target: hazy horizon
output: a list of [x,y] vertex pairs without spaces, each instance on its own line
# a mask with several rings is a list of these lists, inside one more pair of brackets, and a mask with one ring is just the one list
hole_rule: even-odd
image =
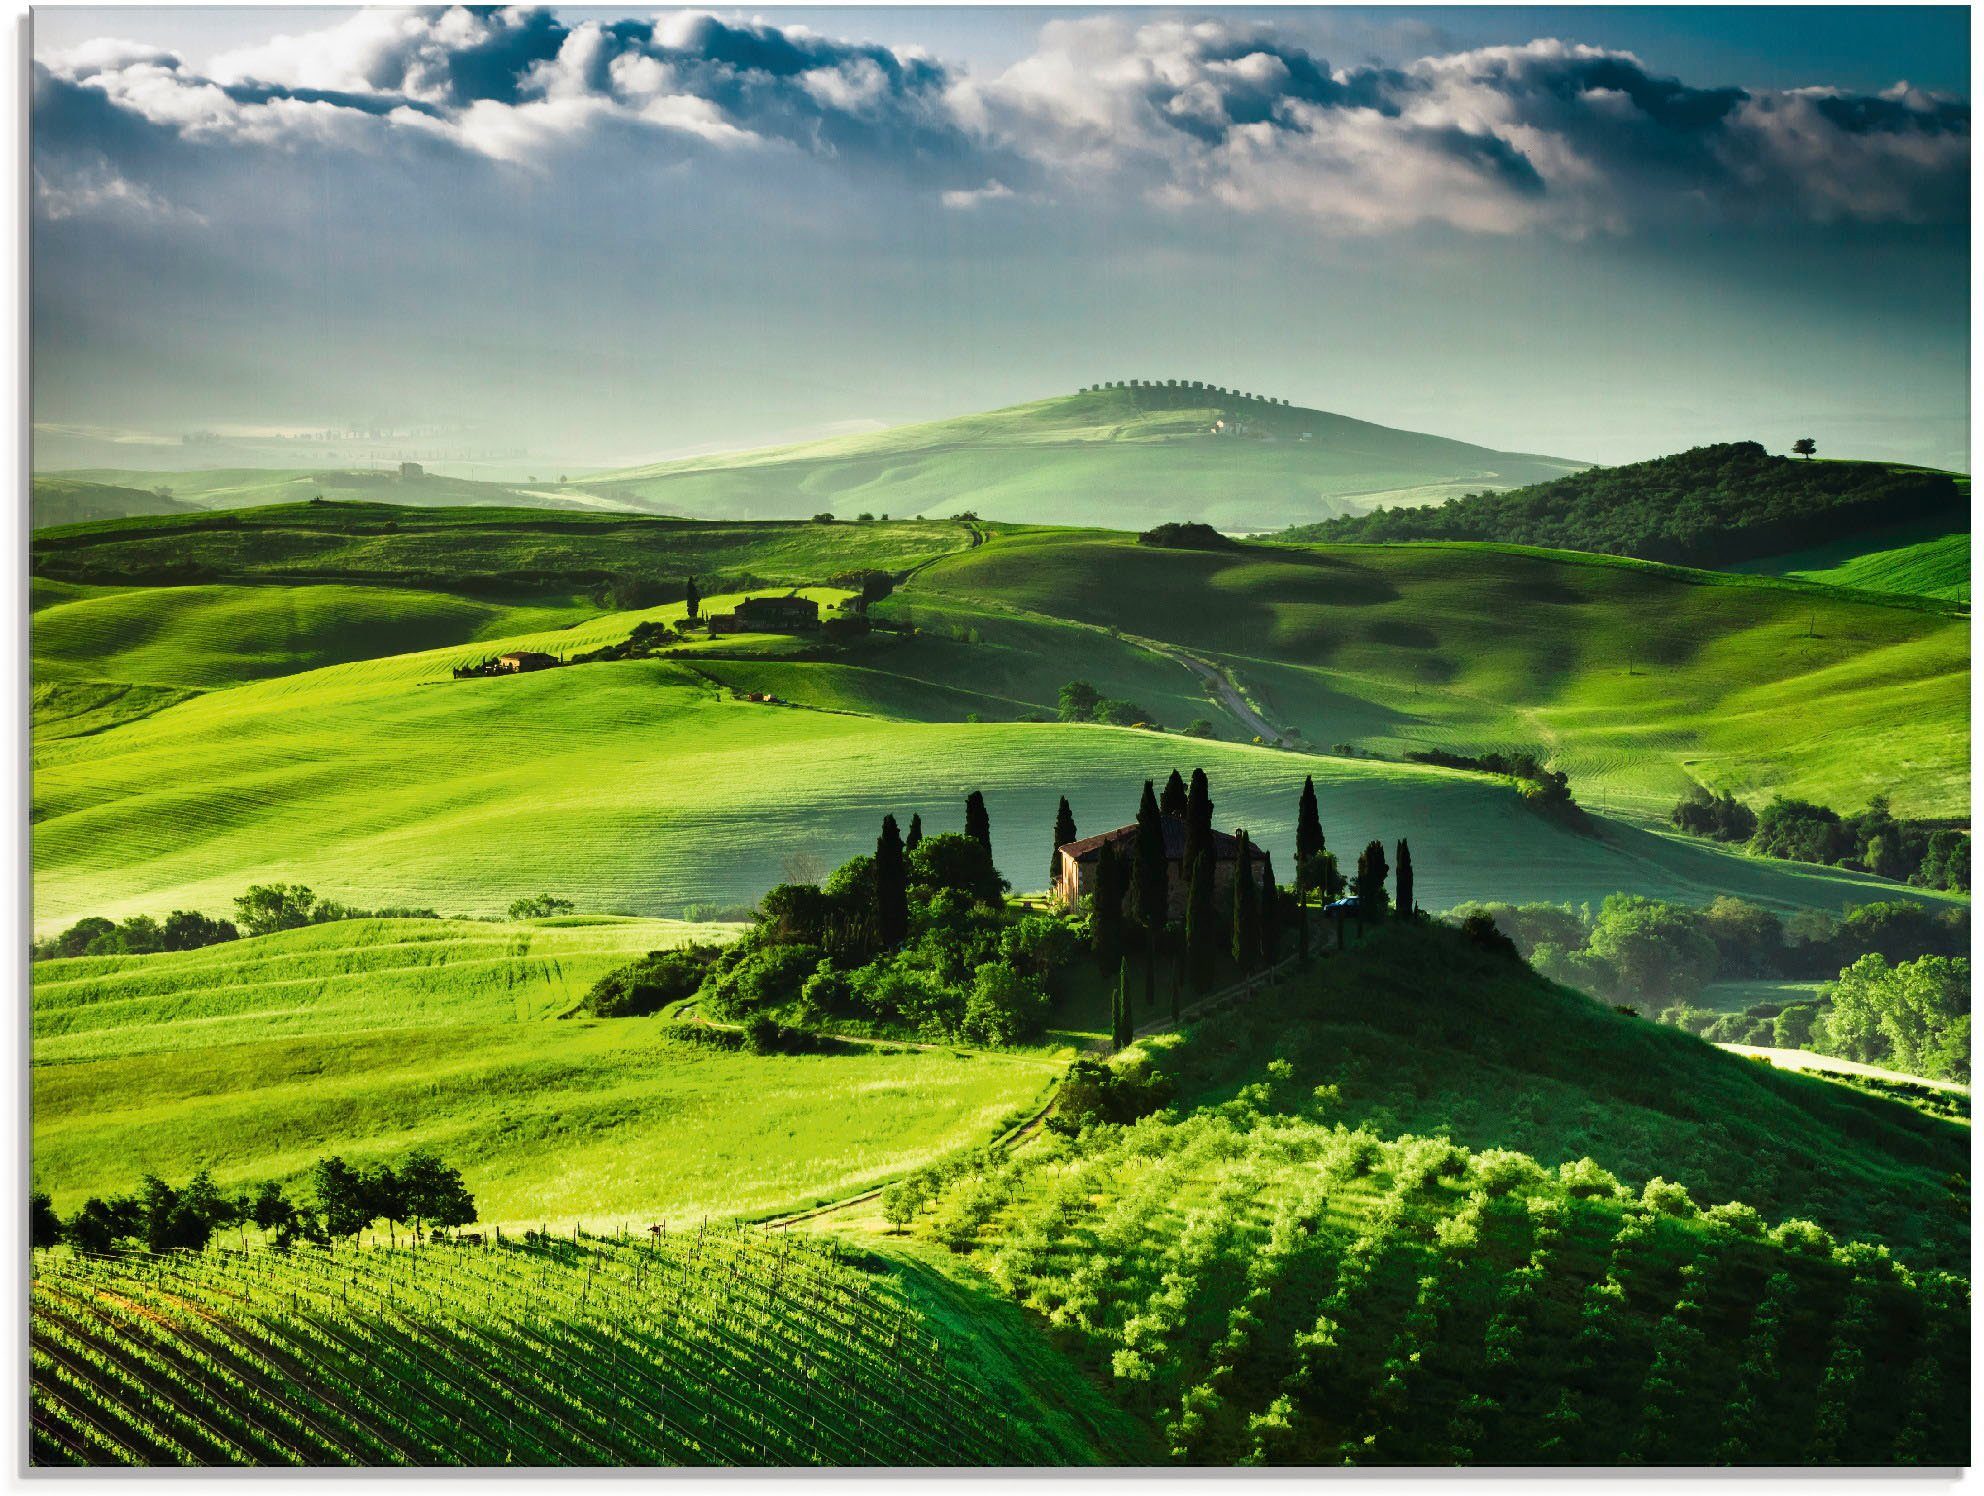
[[[791,442],[1011,405],[1113,378],[1197,378],[1499,449],[1615,463],[1729,438],[1968,469],[1968,13],[1929,9],[1087,11],[776,9],[754,18],[585,8],[505,12],[138,9],[38,12],[34,37],[32,283],[35,466],[157,468],[363,451],[498,477]],[[362,432],[332,444],[270,436]]]

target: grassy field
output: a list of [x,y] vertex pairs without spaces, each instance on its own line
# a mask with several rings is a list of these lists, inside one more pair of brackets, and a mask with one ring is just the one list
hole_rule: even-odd
[[569,511],[623,507],[548,476],[543,483],[498,483],[426,473],[404,477],[393,468],[355,469],[244,468],[181,470],[72,469],[36,475],[32,483],[37,508],[35,527],[111,516],[107,513],[69,513],[58,503],[50,503],[42,519],[43,495],[74,493],[102,502],[91,490],[109,488],[131,495],[118,512],[129,514],[163,514],[197,510],[228,510],[308,501],[317,495],[338,502],[370,502],[425,507],[534,507]]
[[[31,529],[132,516],[189,512],[199,507],[161,494],[154,488],[134,487],[119,483],[91,481],[72,477],[35,477],[30,485],[29,520]],[[157,480],[158,474],[131,475],[145,481]]]
[[1692,779],[1756,800],[1781,791],[1852,810],[1884,792],[1903,815],[1968,814],[1968,623],[1943,603],[1877,600],[1830,589],[1567,553],[1469,545],[1247,546],[1231,550],[1161,550],[1110,533],[1031,531],[928,566],[889,606],[948,602],[1070,620],[1189,647],[1230,666],[1276,720],[1318,744],[1345,742],[1388,755],[1436,745],[1451,749],[1532,748],[1550,753],[1584,804],[1661,817]]
[[382,504],[340,501],[280,505],[222,514],[200,513],[67,526],[35,534],[30,549],[35,576],[69,581],[116,583],[178,567],[202,567],[200,580],[308,582],[335,581],[514,595],[517,591],[586,588],[617,574],[645,578],[677,590],[692,575],[708,590],[729,578],[755,585],[823,583],[842,573],[866,569],[901,571],[972,544],[972,528],[952,520],[833,525],[800,522],[743,523],[658,520],[654,517],[452,507],[422,510]]
[[[1462,492],[1541,481],[1580,466],[1562,459],[1497,451],[1308,409],[1136,390],[1101,390],[1046,399],[995,411],[793,447],[712,456],[594,475],[583,485],[591,492],[675,512],[750,517],[798,516],[826,508],[847,517],[859,512],[938,515],[970,509],[991,519],[1138,528],[1187,517],[1241,530],[1270,530],[1385,503],[1431,503]],[[1216,420],[1237,415],[1251,423],[1250,435],[1216,438],[1208,433]]]
[[599,974],[643,951],[727,930],[650,921],[571,920],[512,924],[418,921],[344,922],[179,954],[47,962],[36,966],[32,1006],[34,1178],[67,1213],[87,1195],[132,1191],[147,1170],[178,1180],[207,1165],[224,1185],[300,1177],[322,1155],[388,1159],[425,1145],[461,1167],[484,1220],[522,1226],[694,1220],[804,1206],[991,1138],[1005,1122],[1031,1108],[1061,1067],[1045,1057],[879,1048],[808,1057],[763,1057],[665,1040],[651,1021],[562,1018]]
[[1744,565],[1735,569],[1868,591],[1931,597],[1961,603],[1970,601],[1971,563],[1971,533],[1944,533],[1940,526],[1919,527],[1876,533]]

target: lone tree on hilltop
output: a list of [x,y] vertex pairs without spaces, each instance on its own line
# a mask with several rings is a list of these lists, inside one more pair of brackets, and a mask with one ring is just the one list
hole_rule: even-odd
[[1169,776],[1160,800],[1160,811],[1167,816],[1185,816],[1188,806],[1188,797],[1185,781],[1175,768]]
[[877,928],[883,948],[892,949],[900,945],[908,933],[907,878],[902,842],[893,814],[884,816],[874,858]]
[[1059,871],[1058,851],[1060,847],[1077,839],[1077,828],[1066,796],[1060,797],[1053,834],[1053,846],[1050,850],[1049,884],[1052,885]]
[[1092,948],[1104,973],[1123,958],[1123,891],[1120,871],[1113,844],[1105,842],[1098,852],[1093,902]]
[[903,848],[905,853],[912,852],[923,841],[923,830],[920,818],[920,813],[913,813],[907,834],[904,839]]
[[988,815],[982,793],[974,789],[967,797],[965,805],[964,834],[978,840],[989,852],[991,848],[991,836]]
[[1381,842],[1373,839],[1360,855],[1356,871],[1355,890],[1359,905],[1359,918],[1366,919],[1382,912],[1387,902],[1386,881],[1390,871]]
[[1809,460],[1816,454],[1816,443],[1814,439],[1809,437],[1801,437],[1792,444],[1792,452]]
[[1396,867],[1394,880],[1397,910],[1401,917],[1412,918],[1416,912],[1414,896],[1413,871],[1409,845],[1406,839],[1400,838],[1396,846]]

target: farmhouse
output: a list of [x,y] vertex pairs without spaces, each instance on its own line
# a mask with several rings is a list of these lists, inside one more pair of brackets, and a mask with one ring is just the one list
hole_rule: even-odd
[[732,613],[711,615],[708,621],[711,633],[789,633],[812,632],[820,627],[819,606],[813,599],[797,596],[775,596],[760,598],[745,598]]
[[[1138,829],[1134,823],[1097,835],[1062,844],[1057,850],[1057,868],[1052,895],[1064,908],[1073,909],[1082,897],[1093,893],[1099,856],[1105,843],[1112,847],[1127,888]],[[1163,816],[1169,909],[1174,918],[1184,917],[1189,889],[1189,874],[1182,864],[1188,827],[1183,816]],[[1222,909],[1230,900],[1238,859],[1238,838],[1215,829],[1212,833],[1214,894]],[[1249,872],[1257,885],[1263,884],[1268,873],[1268,858],[1257,850],[1250,860]]]
[[495,661],[492,673],[520,673],[553,668],[562,663],[555,657],[546,653],[531,651],[516,651],[499,655]]

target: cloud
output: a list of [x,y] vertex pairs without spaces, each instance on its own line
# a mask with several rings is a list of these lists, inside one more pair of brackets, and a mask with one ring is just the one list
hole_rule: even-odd
[[953,210],[1015,196],[1040,211],[1102,211],[1121,199],[1179,212],[1273,214],[1330,234],[1370,234],[1434,223],[1480,233],[1620,234],[1648,224],[1766,221],[1968,223],[1969,103],[1900,86],[1873,96],[1832,89],[1762,90],[1661,77],[1632,55],[1557,40],[1430,54],[1401,66],[1334,66],[1262,24],[1218,18],[1138,21],[1114,15],[1047,23],[1032,54],[996,77],[978,79],[920,52],[699,12],[577,23],[543,9],[364,10],[325,29],[232,50],[200,71],[169,51],[126,40],[96,41],[37,63],[37,163],[57,204],[86,189],[63,181],[106,160],[137,185],[141,163],[117,145],[163,139],[213,150],[398,152],[438,148],[512,166],[547,169],[631,138],[650,157],[767,153],[859,178],[905,184]]

